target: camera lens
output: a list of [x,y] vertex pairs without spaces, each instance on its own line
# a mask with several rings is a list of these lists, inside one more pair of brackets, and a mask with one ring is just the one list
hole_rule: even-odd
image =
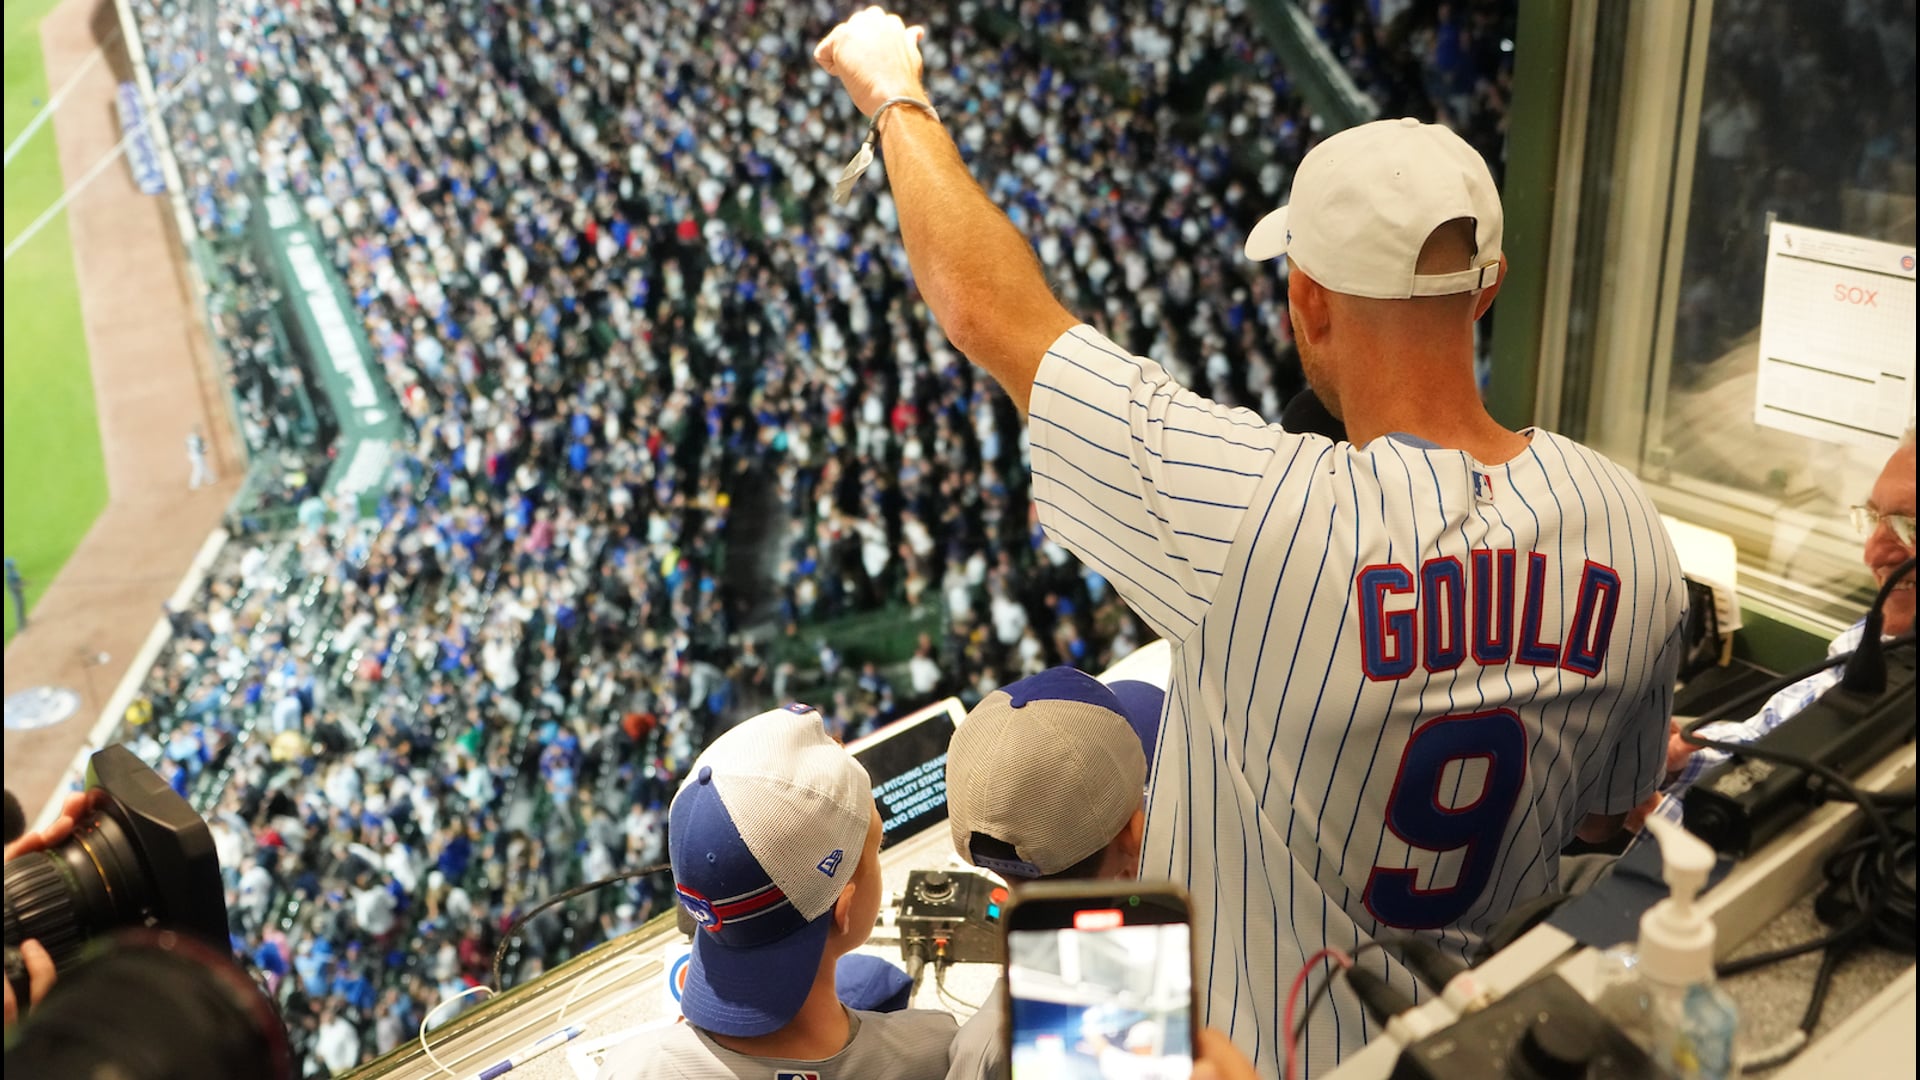
[[27,939],[37,940],[48,952],[58,970],[67,966],[93,936],[116,927],[140,923],[152,904],[136,852],[122,824],[109,812],[101,812],[76,825],[74,835],[49,850],[26,854],[4,865],[4,944],[16,950]]
[[[18,857],[5,864],[4,943],[10,955],[26,940],[37,940],[49,952],[57,971],[64,971],[90,940],[115,929],[147,925],[183,931],[222,951],[230,948],[223,885],[210,831],[191,806],[125,746],[113,745],[94,753],[87,770],[89,807],[77,816],[71,835],[54,846]],[[22,975],[13,979],[15,993],[25,999]]]

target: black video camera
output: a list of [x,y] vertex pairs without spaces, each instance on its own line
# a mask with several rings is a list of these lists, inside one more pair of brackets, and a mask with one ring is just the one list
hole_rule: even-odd
[[52,847],[18,856],[4,866],[4,937],[6,973],[20,1002],[30,1001],[28,981],[18,950],[23,941],[36,940],[46,949],[59,972],[64,972],[90,941],[120,928],[145,927],[191,935],[225,956],[231,953],[223,884],[211,833],[199,814],[155,772],[124,746],[112,745],[93,754],[87,770],[88,808],[76,819],[72,835]]

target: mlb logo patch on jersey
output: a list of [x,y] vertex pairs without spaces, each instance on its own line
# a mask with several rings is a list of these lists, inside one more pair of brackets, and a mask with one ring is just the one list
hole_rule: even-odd
[[788,1070],[784,1069],[774,1071],[774,1080],[821,1080],[821,1075],[818,1071],[806,1070]]
[[1475,470],[1472,473],[1474,489],[1477,499],[1482,502],[1493,502],[1495,486],[1493,477],[1488,473]]

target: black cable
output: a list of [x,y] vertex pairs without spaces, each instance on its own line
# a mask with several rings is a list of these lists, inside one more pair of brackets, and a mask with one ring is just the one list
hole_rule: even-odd
[[1888,859],[1874,859],[1873,838],[1860,838],[1829,858],[1825,871],[1828,883],[1816,901],[1816,914],[1830,923],[1847,914],[1859,916],[1867,909],[1862,897],[1884,893],[1885,902],[1881,917],[1866,925],[1872,942],[1890,950],[1912,954],[1915,949],[1916,890],[1913,870],[1917,845],[1914,833],[1905,831]]
[[1845,664],[1842,686],[1849,691],[1873,693],[1885,690],[1885,653],[1915,643],[1914,630],[1882,642],[1883,608],[1897,582],[1916,567],[1911,557],[1884,581],[1862,625],[1862,644],[1854,650],[1829,657],[1732,698],[1680,730],[1685,741],[1732,755],[1796,767],[1809,774],[1808,789],[1816,799],[1843,799],[1859,806],[1872,834],[1850,842],[1830,856],[1825,866],[1830,894],[1839,878],[1846,878],[1853,915],[1829,933],[1807,941],[1716,965],[1716,973],[1724,978],[1817,951],[1825,953],[1795,1036],[1779,1050],[1742,1066],[1742,1072],[1757,1072],[1783,1065],[1805,1047],[1822,1014],[1834,974],[1842,960],[1863,939],[1913,951],[1914,882],[1900,873],[1901,860],[1913,856],[1912,833],[1895,833],[1882,808],[1904,809],[1914,804],[1914,791],[1866,793],[1832,767],[1799,755],[1752,744],[1730,742],[1699,736],[1700,728],[1742,715],[1742,710],[1790,685]]
[[[1310,1017],[1322,1000],[1329,996],[1335,978],[1349,969],[1334,964],[1310,996],[1294,1030],[1294,1042],[1299,1042],[1307,1027]],[[1381,941],[1373,940],[1362,944],[1350,956],[1352,963],[1357,965],[1360,959],[1367,951],[1384,949]]]
[[636,870],[625,872],[570,888],[544,900],[509,925],[496,949],[491,972],[493,984],[497,992],[504,992],[503,963],[509,947],[529,922],[547,909],[579,896],[620,882],[671,870],[670,863],[662,863]]
[[[1691,733],[1701,726],[1733,719],[1744,719],[1748,708],[1789,686],[1833,668],[1844,665],[1856,655],[1857,649],[1827,657],[1803,668],[1761,684],[1722,703],[1707,714],[1694,720],[1683,730],[1683,734],[1697,743]],[[1916,638],[1916,631],[1910,630],[1882,643],[1883,651],[1914,645]]]
[[1412,997],[1397,990],[1383,977],[1363,968],[1350,967],[1345,969],[1349,989],[1353,991],[1373,1018],[1383,1025],[1389,1024],[1393,1018],[1413,1008],[1414,1004]]
[[1811,953],[1826,950],[1845,941],[1859,932],[1863,926],[1850,922],[1823,936],[1765,952],[1750,955],[1716,965],[1716,975],[1724,979]]
[[947,990],[944,984],[944,974],[950,964],[942,963],[935,966],[936,976],[936,991],[941,1000],[952,1006],[956,1006],[967,1009],[973,1012],[978,1012],[982,1005],[968,1002]]
[[[1898,848],[1896,836],[1880,806],[1865,794],[1849,779],[1828,765],[1799,755],[1754,744],[1732,743],[1698,736],[1697,729],[1712,721],[1703,717],[1682,729],[1683,736],[1697,744],[1770,763],[1790,765],[1821,777],[1836,794],[1858,805],[1878,843],[1879,859],[1884,863],[1891,860]],[[1846,928],[1853,934],[1882,916],[1888,896],[1887,890],[1874,890],[1860,918]],[[1887,878],[1893,877],[1890,865],[1885,871]],[[1835,933],[1833,943],[1841,940]]]
[[[1872,834],[1857,838],[1830,855],[1824,868],[1830,882],[1846,879],[1853,916],[1826,935],[1717,966],[1718,975],[1727,977],[1824,949],[1825,953],[1808,1004],[1795,1035],[1778,1050],[1743,1066],[1743,1072],[1757,1072],[1776,1067],[1794,1057],[1806,1044],[1822,1013],[1830,985],[1840,962],[1861,942],[1898,940],[1903,931],[1911,952],[1914,886],[1911,878],[1900,875],[1900,861],[1915,849],[1911,833],[1895,832],[1882,808],[1882,801],[1862,791],[1846,777],[1825,764],[1798,755],[1758,746],[1701,738],[1696,730],[1715,720],[1704,718],[1689,723],[1681,734],[1698,744],[1749,758],[1797,767],[1825,782],[1824,798],[1843,798],[1859,806]],[[1846,661],[1844,655],[1831,658],[1822,668]],[[1910,632],[1890,645],[1913,640]]]
[[1810,1037],[1816,1027],[1823,1012],[1830,988],[1839,965],[1851,951],[1851,946],[1838,946],[1827,950],[1814,980],[1813,989],[1799,1026],[1801,1031]]
[[[1842,799],[1859,805],[1874,835],[1866,843],[1879,849],[1880,879],[1896,883],[1899,877],[1892,864],[1900,845],[1881,808],[1886,805],[1903,806],[1912,793],[1865,793],[1832,767],[1795,754],[1766,748],[1757,744],[1728,742],[1700,736],[1699,729],[1726,719],[1753,700],[1850,661],[1854,652],[1839,653],[1742,695],[1682,727],[1681,736],[1689,742],[1735,755],[1801,768],[1823,783],[1816,793],[1826,799]],[[1881,921],[1893,890],[1873,888],[1870,900],[1855,919],[1823,937],[1721,966],[1721,975],[1735,974],[1837,944]],[[1884,643],[1887,650],[1913,644],[1916,633],[1911,630]],[[1877,612],[1891,590],[1883,588],[1874,605]]]
[[1742,1075],[1752,1075],[1769,1071],[1789,1062],[1810,1044],[1812,1032],[1817,1028],[1833,980],[1840,964],[1851,951],[1846,948],[1835,948],[1827,952],[1813,980],[1813,987],[1799,1023],[1788,1037],[1741,1062],[1739,1070]]
[[[1863,872],[1871,861],[1867,858],[1879,841],[1877,837],[1860,837],[1833,853],[1826,863],[1825,874],[1830,883],[1846,877],[1856,905],[1851,917],[1825,935],[1794,944],[1724,962],[1716,967],[1717,976],[1726,978],[1807,954],[1847,943],[1871,927],[1871,915],[1858,901],[1867,891]],[[1891,861],[1896,867],[1901,848],[1912,849],[1911,841],[1902,845],[1897,844]],[[1894,906],[1897,896],[1890,894],[1885,898],[1889,907]],[[1898,912],[1889,912],[1897,922]]]
[[1454,979],[1468,970],[1467,965],[1448,953],[1432,940],[1424,937],[1408,936],[1397,940],[1398,959],[1413,973],[1418,980],[1437,994],[1443,994]]
[[[1883,808],[1897,810],[1915,806],[1917,791],[1914,787],[1896,790],[1860,793]],[[1851,801],[1845,794],[1828,791],[1815,777],[1815,781],[1808,784],[1808,794],[1814,799],[1824,801]]]
[[1845,668],[1842,683],[1848,690],[1860,693],[1876,694],[1884,691],[1887,679],[1884,648],[1879,638],[1884,618],[1884,605],[1901,580],[1914,571],[1917,559],[1911,556],[1890,573],[1882,584],[1866,617],[1861,641]]

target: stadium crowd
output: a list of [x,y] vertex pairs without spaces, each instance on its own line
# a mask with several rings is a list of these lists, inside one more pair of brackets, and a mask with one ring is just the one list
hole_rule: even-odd
[[[807,53],[839,11],[827,4],[426,3],[287,5],[221,0],[215,48],[227,79],[169,123],[204,237],[236,234],[263,193],[295,197],[323,237],[411,431],[376,507],[306,498],[296,531],[237,539],[192,609],[172,613],[176,633],[134,711],[137,749],[213,819],[237,940],[280,992],[310,1073],[337,1072],[409,1038],[431,1006],[485,979],[500,935],[539,899],[577,883],[664,860],[664,805],[694,754],[727,722],[804,689],[847,738],[945,692],[972,702],[987,689],[1061,661],[1096,671],[1133,648],[1144,633],[1101,580],[1041,539],[1027,504],[1023,425],[1006,400],[953,351],[914,294],[884,184],[869,180],[844,209],[827,198],[860,128]],[[1300,384],[1278,279],[1238,255],[1247,226],[1280,200],[1315,123],[1239,7],[1028,0],[1008,8],[932,11],[930,90],[981,183],[1029,235],[1064,301],[1213,398],[1275,415]],[[535,922],[509,960],[509,984],[636,925],[654,912],[657,884],[644,879]],[[904,669],[840,656],[776,663],[776,649],[843,615],[886,610],[939,613]],[[203,32],[186,6],[137,0],[144,46],[163,85],[194,69]],[[216,321],[260,410],[247,434],[275,446],[286,437],[258,324]],[[773,521],[735,521],[734,503],[752,489],[772,492]],[[236,254],[232,274],[257,302],[270,287]]]
[[1498,181],[1503,173],[1507,111],[1512,87],[1514,42],[1517,32],[1517,5],[1496,0],[1301,0],[1323,42],[1343,66],[1356,87],[1378,104],[1382,116],[1415,116],[1452,127],[1482,153]]

